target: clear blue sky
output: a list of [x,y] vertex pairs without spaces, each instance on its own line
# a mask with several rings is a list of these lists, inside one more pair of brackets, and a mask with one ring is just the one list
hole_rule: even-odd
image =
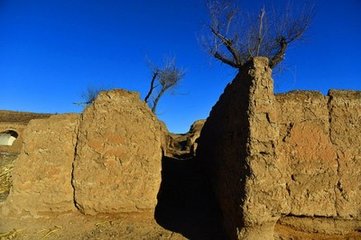
[[[235,71],[226,66],[220,64],[207,55],[197,40],[207,22],[207,13],[203,0],[135,0],[129,1],[109,0],[0,0],[0,76],[1,82],[0,109],[23,111],[58,113],[71,112],[81,112],[82,108],[72,103],[82,101],[81,96],[88,87],[103,88],[122,88],[139,92],[143,98],[146,93],[151,76],[147,63],[147,57],[159,65],[164,57],[170,54],[177,57],[177,63],[186,69],[186,75],[174,94],[168,94],[159,102],[158,115],[172,132],[186,132],[193,121],[206,117],[226,85],[235,76]],[[304,41],[291,46],[287,53],[282,72],[274,75],[276,91],[281,92],[297,89],[316,90],[326,93],[329,88],[361,90],[361,0],[316,0],[317,10],[313,23],[306,35]],[[243,1],[241,6],[250,9],[256,8],[265,1]],[[269,1],[265,3],[282,4],[286,1]]]

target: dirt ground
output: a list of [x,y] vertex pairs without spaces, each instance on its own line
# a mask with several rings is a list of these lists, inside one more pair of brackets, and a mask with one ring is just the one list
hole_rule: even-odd
[[322,233],[314,232],[310,232],[300,231],[299,229],[295,229],[294,227],[280,224],[276,224],[275,229],[275,240],[361,240],[361,233],[357,231],[351,232],[347,234],[341,235],[331,235]]
[[50,216],[47,218],[13,218],[1,219],[0,236],[1,240],[9,239],[30,240],[42,239],[63,240],[73,239],[74,240],[101,239],[171,239],[175,240],[180,239],[187,239],[181,235],[165,229],[158,225],[151,214],[133,214],[113,216],[106,215],[102,216],[85,216],[79,213],[70,213],[57,216]]

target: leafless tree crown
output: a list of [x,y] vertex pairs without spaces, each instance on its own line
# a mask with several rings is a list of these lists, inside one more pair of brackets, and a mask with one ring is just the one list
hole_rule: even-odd
[[85,107],[88,105],[92,104],[98,95],[101,91],[104,91],[104,89],[96,87],[88,87],[87,90],[82,93],[81,97],[83,101],[79,102],[76,102],[73,104]]
[[283,60],[288,46],[293,42],[302,38],[303,35],[310,25],[314,12],[314,7],[310,5],[305,7],[296,13],[293,10],[290,3],[281,14],[275,10],[269,10],[264,7],[261,8],[258,15],[254,15],[241,11],[234,1],[218,0],[210,0],[207,4],[210,16],[209,28],[210,36],[205,40],[206,48],[213,57],[222,62],[235,68],[239,69],[250,59],[257,56],[266,56],[269,60],[269,65],[272,69]]
[[165,60],[163,67],[152,67],[152,76],[149,90],[144,100],[150,107],[155,114],[158,103],[160,99],[164,94],[166,92],[174,88],[184,76],[185,73],[183,69],[177,67],[175,58],[169,58]]

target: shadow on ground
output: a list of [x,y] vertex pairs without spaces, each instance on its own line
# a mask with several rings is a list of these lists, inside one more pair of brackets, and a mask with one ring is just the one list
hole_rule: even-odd
[[220,213],[210,188],[199,166],[195,160],[177,160],[172,158],[164,157],[162,161],[162,181],[158,197],[158,204],[156,208],[155,215],[156,221],[163,227],[167,229],[181,234],[187,238],[192,240],[215,239],[219,240],[226,239],[220,221]]

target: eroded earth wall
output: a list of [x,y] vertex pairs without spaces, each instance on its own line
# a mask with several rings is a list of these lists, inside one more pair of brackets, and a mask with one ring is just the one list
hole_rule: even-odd
[[314,92],[293,92],[275,96],[279,105],[280,147],[284,159],[287,163],[289,176],[287,183],[290,200],[290,214],[312,216],[329,216],[361,220],[361,177],[361,150],[360,146],[361,140],[361,92],[331,90],[327,96]]
[[83,112],[81,121],[74,165],[74,176],[73,183],[75,191],[75,202],[80,211],[87,214],[129,212],[135,212],[147,210],[153,211],[157,202],[157,194],[160,186],[161,174],[162,147],[166,130],[136,93],[120,90],[113,90],[100,93],[96,100]]
[[71,184],[72,172],[72,165],[75,153],[74,148],[77,137],[77,130],[79,122],[79,116],[75,114],[68,114],[64,115],[55,115],[46,119],[35,119],[30,121],[23,133],[23,145],[20,154],[16,160],[12,175],[13,181],[13,186],[9,195],[2,209],[4,215],[13,214],[29,214],[33,216],[45,215],[51,213],[57,213],[75,210],[73,199],[73,189]]
[[267,59],[260,58],[248,63],[245,67],[227,87],[217,103],[213,108],[202,130],[199,142],[197,154],[199,160],[206,169],[223,213],[223,220],[229,239],[273,239],[273,228],[285,205],[284,199],[287,193],[284,182],[282,164],[277,155],[278,129],[275,102],[271,77],[271,70],[267,67]]
[[12,182],[10,193],[5,200],[0,202],[0,208],[1,216],[7,216],[11,214],[22,214],[36,216],[80,210],[84,214],[135,212],[144,211],[153,212],[157,203],[157,195],[160,186],[163,149],[167,132],[166,128],[156,117],[144,102],[139,99],[139,94],[121,90],[114,90],[100,93],[93,103],[89,105],[82,114],[68,114],[56,115],[43,119],[34,119],[21,125],[4,123],[0,124],[0,129],[14,129],[19,133],[19,137],[15,142],[14,146],[7,146],[6,151],[17,151],[21,154],[13,161]]
[[296,91],[284,94],[274,95],[271,71],[267,66],[267,59],[257,58],[248,64],[226,89],[213,109],[202,130],[198,148],[198,157],[208,174],[223,213],[223,222],[230,239],[314,239],[352,237],[361,237],[359,230],[361,226],[361,147],[361,92],[331,90],[327,96],[317,92],[305,91]]

